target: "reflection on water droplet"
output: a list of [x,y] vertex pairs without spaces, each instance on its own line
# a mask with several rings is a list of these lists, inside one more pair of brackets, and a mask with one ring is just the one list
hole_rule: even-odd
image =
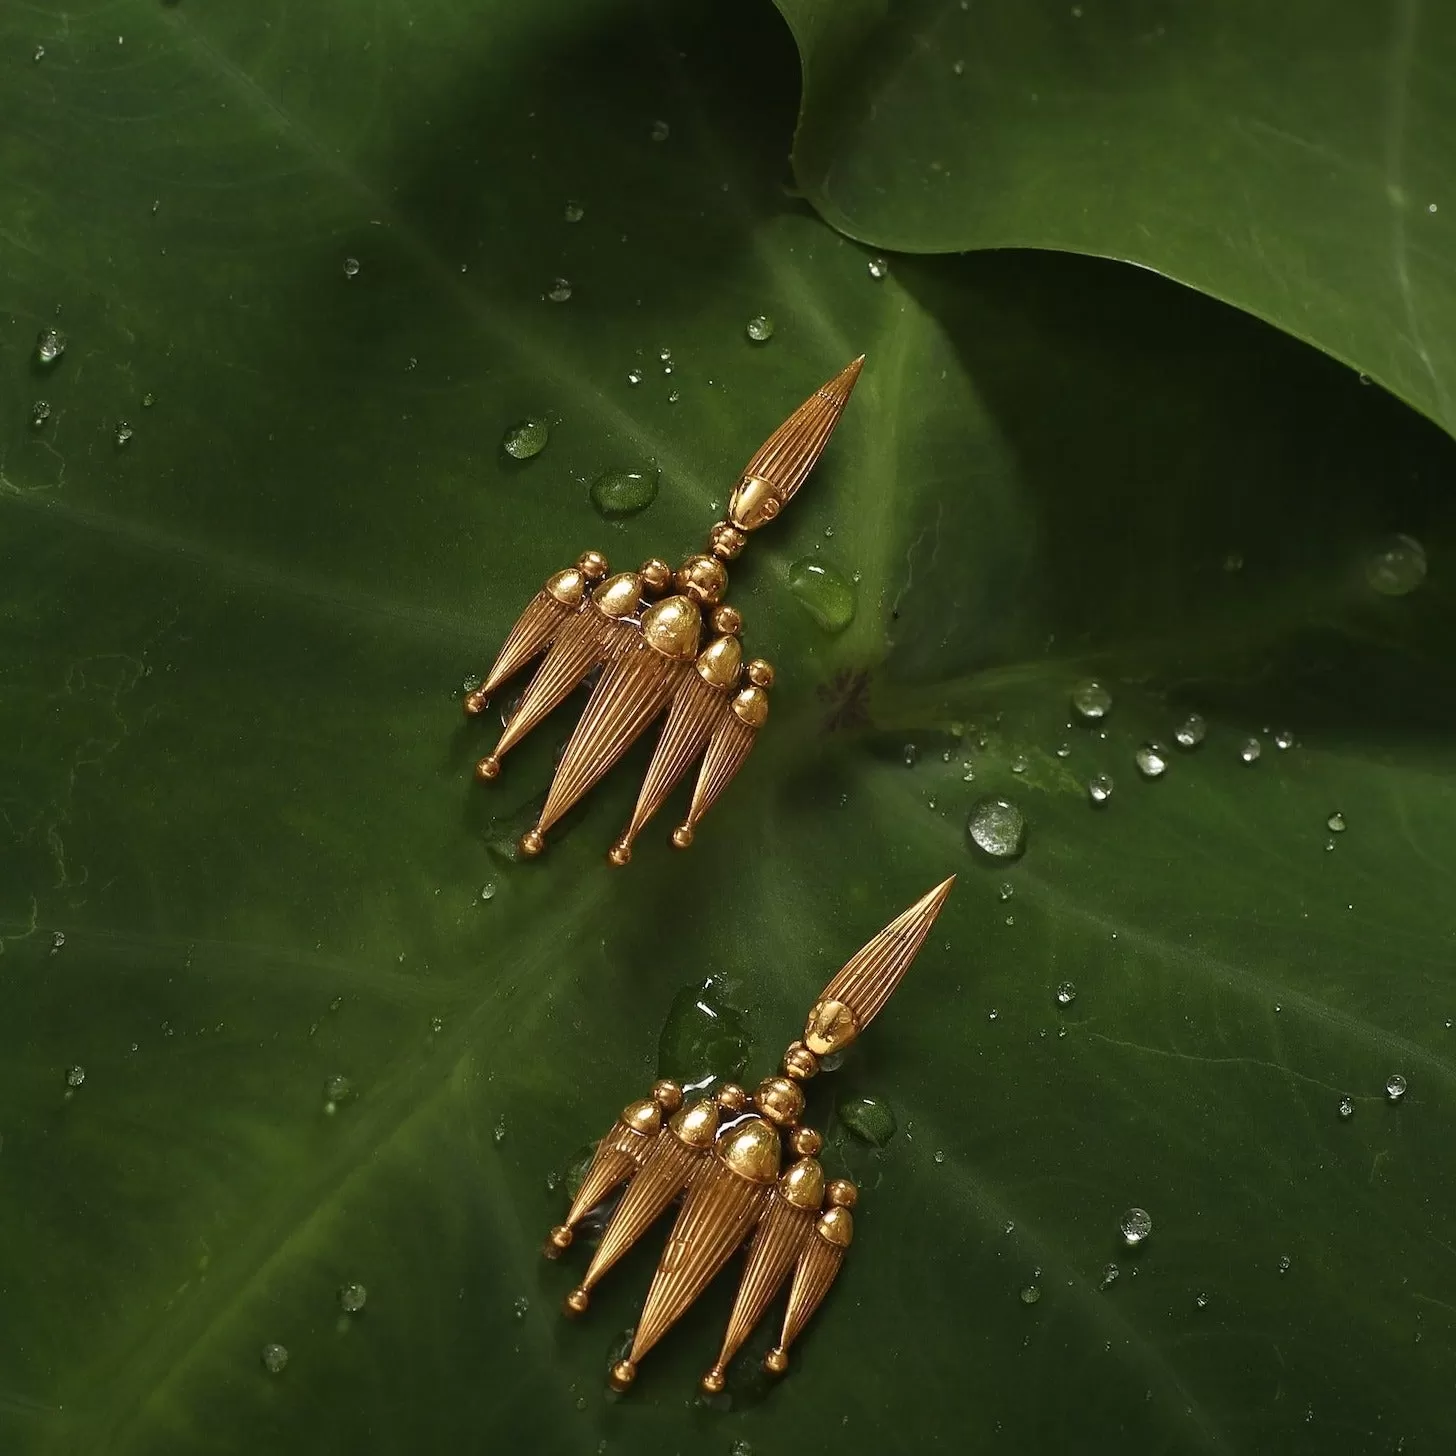
[[72,1088],[77,1088],[84,1084],[86,1074],[84,1068],[79,1065],[72,1065],[67,1069],[66,1078],[67,1085]]
[[124,446],[133,438],[133,428],[126,421],[120,421],[116,424],[114,435],[115,441],[118,446]]
[[1010,801],[1001,797],[986,796],[977,800],[970,812],[967,823],[967,832],[973,844],[986,855],[996,859],[1015,859],[1025,851],[1026,823],[1022,810]]
[[1196,713],[1190,713],[1175,731],[1175,740],[1180,747],[1186,749],[1196,748],[1204,741],[1206,734],[1206,723],[1203,717]]
[[1195,1305],[1198,1309],[1202,1309],[1206,1307],[1209,1301],[1208,1296],[1204,1293],[1200,1292],[1195,1298]]
[[1150,1214],[1144,1209],[1137,1207],[1132,1207],[1125,1212],[1120,1223],[1120,1233],[1125,1244],[1130,1247],[1136,1247],[1142,1244],[1151,1233],[1152,1221]]
[[658,119],[652,123],[650,134],[651,140],[659,143],[667,140],[670,134],[670,127],[667,121]]
[[1039,1301],[1041,1294],[1039,1286],[1035,1284],[1029,1284],[1021,1288],[1019,1298],[1024,1305],[1032,1305]]
[[1338,1112],[1341,1119],[1349,1119],[1353,1114],[1355,1109],[1353,1101],[1350,1096],[1346,1095],[1341,1097],[1338,1104]]
[[642,372],[636,369],[631,369],[627,375],[629,385],[634,386],[640,385],[644,377]]
[[482,887],[480,893],[480,897],[482,901],[489,901],[494,898],[498,888],[494,882],[486,882]]
[[1407,1083],[1405,1077],[1398,1073],[1394,1073],[1387,1080],[1385,1088],[1388,1099],[1393,1102],[1401,1100],[1405,1095],[1407,1088]]
[[155,405],[157,397],[154,392],[148,391],[142,394],[141,403],[144,408],[150,408]]
[[750,319],[747,324],[745,331],[749,340],[758,343],[766,342],[772,338],[775,328],[774,322],[770,316],[759,314]]
[[856,607],[856,592],[854,586],[834,568],[816,559],[806,557],[794,562],[789,571],[789,588],[798,601],[820,627],[831,633],[842,631],[853,619]]
[[1092,722],[1103,719],[1113,706],[1112,695],[1106,687],[1096,680],[1088,679],[1077,683],[1072,690],[1071,703],[1076,713],[1086,721]]
[[1114,783],[1110,775],[1102,774],[1094,777],[1087,783],[1087,790],[1090,801],[1095,807],[1105,804],[1113,793]]
[[1014,887],[1008,882],[1002,882],[998,888],[998,895],[1001,901],[1006,901],[1012,898],[1014,894]]
[[65,333],[53,328],[40,330],[37,341],[36,354],[39,363],[47,366],[52,364],[64,354],[68,341]]
[[595,479],[590,488],[590,497],[597,512],[607,519],[621,519],[639,512],[651,505],[657,496],[659,485],[659,473],[655,466],[640,470],[615,470],[604,472]]
[[890,269],[888,261],[882,257],[877,257],[870,260],[867,266],[868,275],[872,279],[878,281],[888,276]]
[[358,275],[360,268],[360,263],[355,257],[346,257],[343,263],[343,272],[347,278],[352,278]]
[[357,1313],[364,1308],[367,1298],[367,1289],[362,1283],[352,1282],[342,1286],[338,1291],[338,1302],[343,1311],[347,1313]]
[[1291,1267],[1292,1262],[1290,1256],[1286,1255],[1282,1255],[1278,1261],[1278,1271],[1280,1275],[1286,1274]]
[[1366,561],[1365,572],[1367,582],[1379,594],[1394,597],[1403,596],[1415,590],[1424,581],[1427,571],[1426,553],[1420,542],[1406,534],[1392,536],[1381,543]]
[[564,277],[557,276],[553,281],[550,287],[544,295],[546,299],[554,303],[563,303],[570,300],[573,290],[571,282]]
[[658,1076],[676,1079],[688,1092],[710,1088],[718,1080],[736,1081],[742,1075],[751,1047],[745,1013],[726,1002],[722,983],[715,977],[680,989],[673,998],[659,1038]]
[[1062,743],[1055,750],[1055,754],[1058,758],[1063,759],[1070,757],[1071,751],[1070,744]]
[[1056,988],[1055,995],[1057,1002],[1064,1006],[1071,1004],[1077,998],[1077,989],[1072,981],[1062,981]]
[[31,411],[31,423],[36,428],[41,428],[52,413],[52,406],[46,400],[39,400],[33,403]]
[[944,1163],[946,1155],[943,1150],[937,1149],[933,1155],[933,1160],[938,1166]]
[[283,1345],[276,1343],[270,1343],[264,1347],[261,1353],[261,1361],[267,1372],[274,1375],[278,1375],[286,1368],[289,1358],[289,1352]]
[[545,448],[549,438],[549,425],[539,418],[528,418],[507,429],[502,441],[502,447],[507,454],[518,460],[527,460],[537,455]]
[[1142,744],[1135,752],[1135,760],[1139,770],[1146,779],[1155,779],[1161,777],[1167,769],[1166,750],[1156,742]]
[[1111,1286],[1119,1277],[1120,1271],[1117,1263],[1108,1263],[1104,1268],[1099,1286],[1100,1289],[1105,1290]]
[[1260,740],[1256,737],[1249,737],[1240,749],[1240,759],[1247,764],[1253,764],[1257,762],[1261,755],[1262,748]]
[[1274,742],[1278,750],[1284,751],[1293,747],[1296,741],[1293,733],[1285,728],[1274,735]]
[[1336,810],[1327,817],[1326,826],[1332,833],[1343,833],[1347,827],[1343,814]]
[[1019,775],[1026,773],[1029,767],[1029,762],[1024,755],[1019,754],[1014,757],[1009,765],[1011,772]]
[[838,1105],[838,1116],[847,1129],[859,1140],[877,1148],[885,1147],[896,1131],[897,1121],[892,1108],[883,1099],[871,1097],[849,1098]]
[[583,219],[585,214],[584,207],[578,202],[568,200],[565,205],[563,212],[564,220],[568,223],[577,224]]

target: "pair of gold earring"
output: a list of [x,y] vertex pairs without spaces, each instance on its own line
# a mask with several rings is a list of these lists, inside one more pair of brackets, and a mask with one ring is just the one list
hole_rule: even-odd
[[[919,951],[953,884],[954,875],[928,892],[876,935],[832,978],[809,1011],[802,1038],[788,1045],[779,1074],[765,1077],[751,1093],[732,1083],[688,1104],[678,1083],[662,1080],[626,1108],[599,1144],[563,1223],[551,1230],[544,1252],[553,1260],[569,1249],[583,1220],[620,1194],[581,1282],[564,1299],[568,1315],[585,1313],[594,1287],[678,1197],[681,1204],[627,1352],[610,1370],[611,1384],[623,1391],[634,1381],[639,1360],[658,1343],[738,1249],[747,1244],[746,1260],[720,1352],[700,1383],[708,1394],[724,1389],[727,1366],[787,1282],[790,1289],[779,1337],[764,1359],[765,1370],[782,1374],[794,1342],[835,1281],[851,1241],[858,1190],[847,1178],[827,1179],[818,1158],[824,1139],[804,1122],[805,1084],[829,1057],[849,1046],[883,1007]],[[550,577],[511,630],[491,670],[463,704],[475,716],[502,685],[538,656],[541,663],[506,719],[499,742],[475,767],[482,781],[499,777],[502,757],[594,672],[601,672],[561,760],[536,823],[519,841],[528,857],[542,852],[546,834],[658,718],[666,718],[630,820],[608,853],[612,865],[628,864],[636,838],[696,759],[702,759],[686,819],[671,833],[674,846],[688,848],[700,821],[743,765],[765,720],[774,671],[765,660],[743,660],[740,613],[724,602],[728,569],[754,530],[776,517],[801,486],[827,444],[861,372],[862,355],[806,400],[754,454],[730,497],[726,519],[713,524],[705,553],[689,555],[675,573],[662,559],[611,576],[606,558],[593,550]]]

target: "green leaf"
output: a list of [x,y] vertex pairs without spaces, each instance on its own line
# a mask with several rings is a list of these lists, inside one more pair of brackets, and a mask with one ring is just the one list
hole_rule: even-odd
[[1449,160],[1456,121],[1456,13],[1450,6],[1297,0],[1273,6],[1250,0],[1199,6],[1182,0],[1003,0],[993,3],[941,0],[777,0],[804,54],[805,95],[795,149],[795,168],[806,194],[834,226],[880,247],[923,253],[1026,246],[1094,254],[1143,264],[1266,319],[1371,377],[1456,433],[1456,203]]
[[[1452,446],[1439,432],[1295,342],[1163,280],[1089,260],[1012,255],[896,263],[888,277],[780,189],[796,58],[775,16],[710,6],[506,6],[121,0],[59,12],[0,11],[5,280],[0,417],[0,744],[0,1450],[25,1456],[483,1449],[642,1453],[929,1448],[1348,1451],[1450,1447],[1452,1032]],[[771,1070],[821,984],[867,936],[947,872],[961,878],[920,964],[841,1069],[810,1086],[829,1165],[865,1186],[847,1271],[771,1395],[753,1376],[757,1335],[721,1409],[693,1403],[730,1299],[715,1287],[616,1402],[603,1375],[651,1275],[652,1247],[614,1273],[579,1326],[555,1313],[579,1266],[538,1257],[580,1148],[651,1082],[669,1010],[710,973],[752,1044],[747,1076]],[[666,846],[666,813],[621,872],[603,862],[646,760],[638,750],[529,864],[503,854],[546,785],[567,721],[540,730],[489,789],[470,777],[492,725],[461,723],[457,699],[545,575],[593,544],[624,563],[695,547],[755,444],[808,392],[863,348],[868,367],[821,469],[732,572],[748,645],[780,671],[764,741],[684,856]],[[964,822],[978,795],[1011,796],[1029,820],[1027,853],[1009,867],[973,858]],[[857,588],[853,620],[831,632],[788,589],[796,563],[829,564]],[[1424,543],[1429,579],[1399,598],[1371,591],[1366,564],[1394,531]],[[597,476],[656,465],[661,487],[650,509],[609,523],[590,504]],[[1141,783],[1132,753],[1197,709],[1208,741]],[[852,1141],[832,1109],[867,1096],[889,1104],[898,1128],[879,1151]],[[1102,728],[1067,725],[1072,685],[1095,672],[1115,697]],[[529,416],[549,423],[546,448],[523,463],[501,454],[505,432]],[[33,361],[37,333],[58,324],[70,342],[48,370]],[[1135,1256],[1117,1238],[1131,1205],[1154,1219]],[[1083,785],[1101,771],[1117,784],[1100,812]]]

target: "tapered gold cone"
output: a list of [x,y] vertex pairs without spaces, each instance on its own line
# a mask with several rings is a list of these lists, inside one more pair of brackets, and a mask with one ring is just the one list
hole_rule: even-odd
[[684,849],[693,842],[698,824],[739,771],[756,741],[757,727],[746,722],[730,709],[715,724],[695,786],[689,811],[683,823],[672,833],[673,844]]
[[479,712],[493,693],[528,662],[546,649],[562,623],[576,608],[568,606],[543,590],[534,598],[513,628],[489,672],[478,688],[467,695],[465,702],[467,712]]
[[783,1326],[778,1343],[765,1359],[765,1367],[774,1373],[781,1373],[786,1363],[788,1349],[798,1337],[831,1288],[843,1264],[848,1241],[847,1229],[852,1229],[852,1220],[847,1209],[833,1209],[819,1221],[801,1253],[795,1269]]
[[[626,1120],[620,1119],[599,1144],[563,1224],[564,1229],[571,1230],[619,1186],[638,1171],[645,1162],[658,1135],[657,1127],[646,1132],[630,1126]],[[553,1234],[556,1252],[565,1244]]]

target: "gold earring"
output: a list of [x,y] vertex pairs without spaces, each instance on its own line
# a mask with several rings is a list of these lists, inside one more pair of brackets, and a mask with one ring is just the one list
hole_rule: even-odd
[[[634,840],[696,758],[703,758],[688,814],[671,835],[674,846],[688,848],[699,822],[742,766],[768,713],[768,690],[775,676],[770,663],[757,659],[742,664],[741,615],[722,600],[728,581],[726,566],[746,545],[747,534],[776,517],[804,482],[830,438],[860,374],[862,355],[803,403],[754,454],[731,494],[726,518],[710,528],[707,553],[689,555],[675,573],[663,560],[650,559],[637,571],[610,575],[606,557],[592,550],[549,579],[515,624],[483,682],[463,699],[466,713],[477,716],[500,686],[541,653],[545,656],[508,719],[496,747],[475,765],[478,779],[498,778],[502,758],[597,668],[604,668],[560,762],[538,821],[519,841],[524,855],[540,854],[546,833],[614,765],[634,740],[666,710],[667,718],[630,820],[608,855],[613,865],[629,863]],[[702,648],[705,618],[713,638]]]
[[[684,1106],[683,1089],[673,1081],[658,1081],[647,1098],[631,1103],[601,1141],[563,1224],[552,1230],[543,1250],[553,1260],[572,1245],[577,1224],[626,1184],[583,1278],[565,1299],[566,1313],[577,1316],[588,1309],[592,1289],[680,1193],[684,1198],[644,1304],[629,1352],[610,1371],[611,1385],[623,1391],[635,1380],[638,1362],[680,1318],[735,1251],[751,1237],[741,1282],[718,1357],[700,1381],[710,1395],[723,1390],[729,1363],[787,1280],[790,1290],[780,1336],[764,1360],[764,1369],[777,1375],[787,1368],[788,1350],[833,1284],[852,1238],[857,1189],[847,1178],[826,1182],[818,1159],[823,1137],[800,1121],[806,1104],[803,1084],[820,1070],[820,1059],[847,1048],[883,1007],[916,956],[955,882],[953,875],[926,894],[865,945],[827,985],[809,1012],[802,1039],[787,1047],[780,1075],[765,1078],[751,1095],[737,1085],[724,1084],[715,1095]],[[797,1159],[782,1173],[783,1142]]]

